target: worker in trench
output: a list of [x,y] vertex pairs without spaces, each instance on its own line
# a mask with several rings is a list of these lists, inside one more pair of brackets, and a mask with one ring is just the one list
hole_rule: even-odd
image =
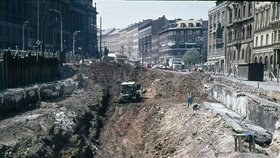
[[187,101],[187,105],[189,108],[192,104],[192,96],[190,92],[189,91],[187,98],[186,103]]

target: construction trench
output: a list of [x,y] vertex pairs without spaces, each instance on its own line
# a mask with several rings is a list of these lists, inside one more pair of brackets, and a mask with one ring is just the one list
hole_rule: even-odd
[[[150,158],[157,157],[256,157],[279,157],[279,108],[277,103],[280,99],[279,92],[267,92],[237,83],[231,82],[221,78],[213,78],[209,75],[202,72],[180,73],[156,70],[134,68],[127,65],[119,65],[112,63],[99,62],[88,65],[72,65],[62,68],[62,79],[56,82],[32,85],[23,88],[4,90],[0,95],[1,100],[0,109],[1,116],[0,125],[0,157],[91,157],[105,158],[142,157]],[[142,84],[146,92],[140,102],[119,104],[117,100],[120,93],[120,84],[125,81],[135,81]],[[255,151],[249,151],[249,143],[244,140],[241,152],[235,150],[234,134],[249,131],[255,131],[256,139]],[[192,93],[193,101],[201,106],[195,111],[190,107],[184,106],[188,92]],[[243,98],[250,95],[250,98]]]

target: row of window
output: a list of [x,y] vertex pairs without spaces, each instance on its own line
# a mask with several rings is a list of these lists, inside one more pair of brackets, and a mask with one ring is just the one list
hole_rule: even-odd
[[172,35],[190,35],[195,34],[200,35],[202,32],[202,30],[178,30],[174,31],[169,31],[162,34],[161,33],[162,38],[163,36]]
[[230,41],[238,39],[242,38],[240,39],[244,39],[249,38],[252,36],[252,25],[250,24],[246,26],[243,26],[241,32],[237,31],[239,30],[235,30],[233,29],[228,31],[228,40]]
[[215,28],[215,24],[218,23],[219,23],[225,19],[225,11],[220,12],[222,13],[218,12],[219,13],[213,14],[213,15],[209,17],[209,22],[210,28],[211,28],[213,24]]
[[[233,18],[236,19],[240,19],[242,14],[242,18],[243,17],[251,17],[252,15],[252,2],[243,2],[243,4],[241,5],[236,5],[233,9],[229,9],[229,23],[232,23],[233,22]],[[234,13],[234,18],[233,16]],[[242,10],[242,13],[241,12]]]
[[[264,37],[263,35],[259,36],[256,36],[255,39],[255,47],[262,46],[265,44],[266,45],[272,44],[273,43],[280,42],[280,30],[276,31],[273,32],[275,33],[271,33],[271,42],[269,42],[269,34],[266,34],[265,36],[265,40],[264,42]],[[260,37],[260,42],[259,40]]]

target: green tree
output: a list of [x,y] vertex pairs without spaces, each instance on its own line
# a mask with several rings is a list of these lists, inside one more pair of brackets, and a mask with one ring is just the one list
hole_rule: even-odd
[[186,66],[190,66],[191,65],[200,63],[201,59],[201,54],[197,49],[193,48],[192,48],[187,51],[185,53],[182,57],[182,60]]

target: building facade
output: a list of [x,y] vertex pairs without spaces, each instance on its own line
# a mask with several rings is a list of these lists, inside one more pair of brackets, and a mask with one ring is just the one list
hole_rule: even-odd
[[254,11],[254,2],[250,1],[244,1],[240,2],[232,1],[228,1],[227,10],[227,27],[226,50],[226,72],[235,76],[238,74],[238,65],[241,64],[247,64],[252,62],[253,35],[254,17],[253,19]]
[[273,32],[273,55],[270,56],[270,60],[267,61],[270,61],[269,66],[270,64],[272,65],[271,72],[273,72],[274,76],[272,77],[275,77],[276,75],[277,81],[278,83],[279,81],[279,75],[280,57],[280,2],[271,2],[271,10],[272,14],[271,15],[272,19],[271,21],[271,25]]
[[203,53],[206,54],[207,52],[207,28],[208,26],[207,21],[203,21],[202,19],[198,20],[192,20],[194,19],[186,20],[182,20],[180,19],[172,23],[164,30],[159,33],[159,56],[160,62],[162,62],[166,63],[167,60],[172,57],[180,57],[180,58],[191,48],[198,48],[201,53],[201,57]]
[[[23,38],[24,42],[25,50],[31,50],[41,48],[42,50],[61,51],[61,38],[60,34],[61,30],[60,26],[62,22],[63,45],[62,52],[68,52],[72,51],[73,35],[74,32],[79,30],[81,32],[76,37],[76,42],[77,48],[80,47],[82,52],[91,56],[98,57],[96,27],[96,13],[97,15],[96,7],[92,5],[92,0],[59,0],[55,1],[43,0],[30,0],[26,1],[18,0],[4,0],[0,2],[0,49],[17,49],[21,50],[23,47]],[[49,9],[57,10],[54,12]]]
[[206,64],[208,68],[208,71],[218,72],[220,73],[224,73],[225,69],[225,64],[226,44],[226,37],[227,31],[226,33],[227,19],[227,1],[224,2],[219,4],[219,3],[213,8],[209,10],[208,15],[209,22],[208,25],[208,41],[207,62]]
[[263,63],[264,65],[264,75],[267,76],[272,75],[271,73],[273,61],[274,52],[273,51],[273,35],[272,24],[271,26],[273,12],[272,11],[272,2],[255,2],[255,7],[254,28],[254,46],[253,50],[252,57],[254,63]]

